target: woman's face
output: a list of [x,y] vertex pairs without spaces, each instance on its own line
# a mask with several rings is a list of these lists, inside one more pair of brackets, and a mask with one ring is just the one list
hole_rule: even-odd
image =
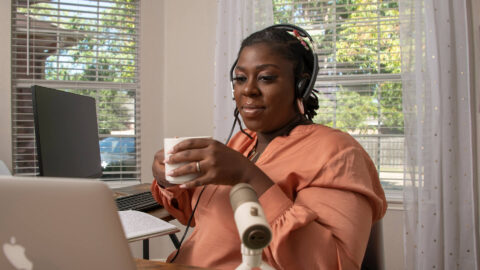
[[287,60],[276,53],[266,43],[260,43],[244,47],[239,56],[237,64],[234,72],[234,95],[237,107],[247,128],[254,131],[262,133],[271,133],[285,126],[293,120],[297,114],[294,108],[294,84],[293,63]]

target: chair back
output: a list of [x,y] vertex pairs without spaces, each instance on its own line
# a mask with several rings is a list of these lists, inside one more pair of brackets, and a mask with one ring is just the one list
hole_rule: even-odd
[[373,224],[370,234],[369,239],[364,257],[361,268],[363,270],[384,270],[384,253],[383,236],[383,232],[382,219]]

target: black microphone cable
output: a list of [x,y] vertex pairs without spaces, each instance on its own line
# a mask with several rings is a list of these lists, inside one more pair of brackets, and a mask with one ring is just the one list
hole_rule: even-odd
[[248,137],[253,140],[253,137],[244,131],[242,124],[238,116],[239,116],[239,112],[238,108],[235,108],[234,112],[234,116],[235,118],[229,135],[225,143],[226,146],[230,140],[237,122],[238,122],[240,129],[240,131]]
[[185,231],[180,241],[179,246],[174,257],[171,259],[169,263],[173,263],[174,261],[177,257],[180,251],[181,246],[183,242],[190,227],[191,223],[191,222],[193,219],[194,214],[196,210],[201,197],[206,187],[207,186],[203,186],[202,190],[201,190],[196,203],[195,204],[194,208],[188,220]]

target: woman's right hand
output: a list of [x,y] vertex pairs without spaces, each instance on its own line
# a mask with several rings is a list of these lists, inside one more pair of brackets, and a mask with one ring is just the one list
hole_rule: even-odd
[[169,187],[174,185],[172,184],[166,180],[165,175],[164,151],[164,149],[160,149],[162,150],[157,151],[154,157],[154,160],[152,166],[152,174],[156,181],[159,186],[164,188]]

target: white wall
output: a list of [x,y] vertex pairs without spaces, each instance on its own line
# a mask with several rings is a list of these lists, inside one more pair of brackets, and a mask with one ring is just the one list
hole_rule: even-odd
[[[215,31],[216,15],[216,0],[195,1],[181,0],[171,1],[141,0],[141,63],[140,79],[141,83],[141,128],[142,182],[152,182],[151,166],[154,153],[163,147],[163,138],[167,136],[178,136],[213,135],[213,92]],[[168,237],[150,239],[150,250],[151,258],[166,258],[175,248]],[[141,241],[131,245],[135,257],[142,257]],[[182,228],[182,232],[177,234],[180,238],[183,232],[183,225],[173,222]]]
[[404,269],[404,258],[403,235],[403,222],[404,212],[402,204],[397,204],[389,203],[389,207],[385,216],[383,219],[383,233],[384,249],[385,269],[392,270],[400,270]]
[[200,1],[177,0],[175,1],[165,1],[165,61],[165,94],[163,102],[164,110],[164,124],[166,136],[180,136],[213,135],[213,113],[214,59],[216,12],[216,0]]
[[163,103],[164,99],[165,53],[164,37],[165,21],[163,16],[164,12],[164,1],[159,1],[145,0],[141,2],[141,14],[140,25],[141,29],[140,38],[140,96],[141,123],[141,170],[142,182],[150,182],[152,174],[151,167],[153,157],[156,151],[162,147],[162,140],[164,133],[163,117],[164,117]]

